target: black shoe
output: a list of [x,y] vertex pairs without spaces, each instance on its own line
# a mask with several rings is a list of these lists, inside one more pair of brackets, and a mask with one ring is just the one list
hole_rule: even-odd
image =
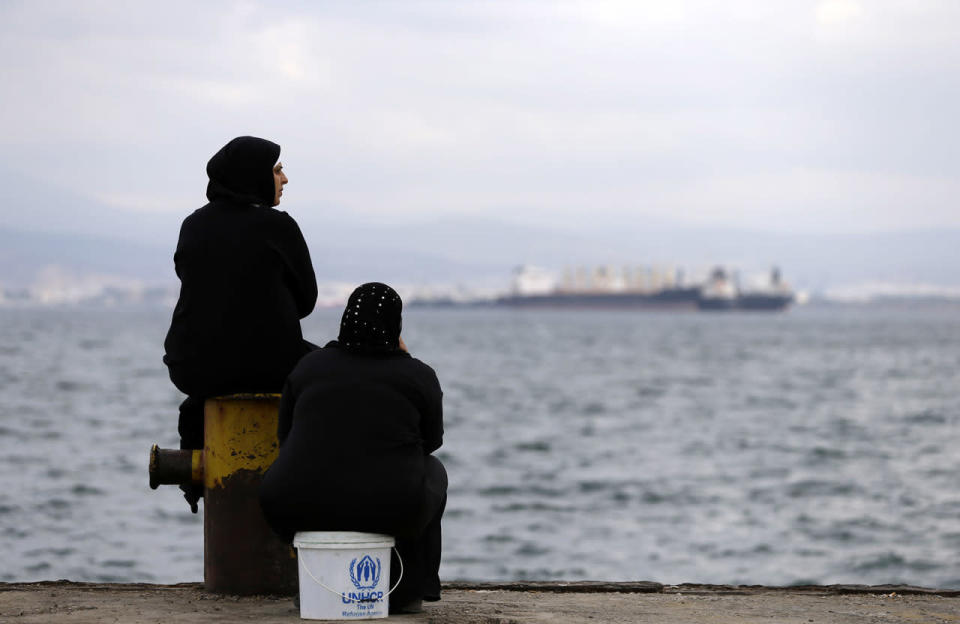
[[204,496],[204,487],[192,484],[191,484],[189,485],[179,485],[180,489],[184,492],[184,498],[190,506],[192,513],[198,513],[198,500]]
[[389,610],[389,614],[414,614],[422,612],[422,600],[416,599],[401,605],[390,604]]

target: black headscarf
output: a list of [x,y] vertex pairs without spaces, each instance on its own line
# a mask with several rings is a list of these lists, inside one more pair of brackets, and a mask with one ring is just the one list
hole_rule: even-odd
[[341,346],[351,351],[367,353],[384,353],[398,351],[402,322],[402,300],[392,288],[383,283],[371,282],[357,287],[350,296],[342,317],[338,341]]
[[206,191],[208,200],[228,199],[247,204],[273,205],[276,190],[273,174],[273,167],[279,157],[281,149],[279,145],[264,139],[243,135],[232,140],[222,148],[208,161],[206,170],[210,180]]

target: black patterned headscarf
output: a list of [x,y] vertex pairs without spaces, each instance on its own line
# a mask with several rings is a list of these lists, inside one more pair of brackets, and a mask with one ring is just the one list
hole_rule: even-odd
[[398,294],[389,286],[383,283],[371,282],[357,287],[350,296],[342,317],[338,341],[347,350],[368,353],[385,353],[399,350],[399,340],[402,324],[402,301]]

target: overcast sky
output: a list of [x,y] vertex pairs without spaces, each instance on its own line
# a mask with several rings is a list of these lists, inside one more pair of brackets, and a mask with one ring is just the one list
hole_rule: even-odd
[[[205,161],[228,139],[245,133],[278,141],[291,183],[284,195],[284,209],[391,219],[461,214],[571,226],[596,221],[663,221],[810,232],[842,232],[960,225],[960,130],[960,1],[841,0],[498,2],[125,2],[0,0],[0,167],[27,185],[49,185],[126,210],[183,214],[203,203]],[[0,213],[19,208],[3,202]]]

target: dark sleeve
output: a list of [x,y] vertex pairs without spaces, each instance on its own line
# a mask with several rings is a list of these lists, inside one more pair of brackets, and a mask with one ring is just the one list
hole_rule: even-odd
[[423,438],[424,452],[429,454],[440,448],[443,442],[443,419],[442,398],[443,394],[435,372],[428,366],[424,365],[425,370],[424,381],[425,408],[421,416],[421,434]]
[[177,246],[174,255],[174,267],[177,278],[182,279],[181,269],[182,249],[188,226],[188,220],[186,219],[182,222],[179,234]]
[[284,212],[280,212],[283,223],[282,232],[278,239],[272,242],[272,247],[283,259],[285,270],[284,275],[285,281],[294,295],[299,315],[303,318],[312,312],[316,304],[318,293],[315,274],[307,245],[303,237],[302,233],[294,219]]
[[289,377],[288,376],[284,386],[279,406],[279,412],[277,434],[280,446],[282,446],[292,427],[294,410],[294,406],[296,402],[296,395]]

